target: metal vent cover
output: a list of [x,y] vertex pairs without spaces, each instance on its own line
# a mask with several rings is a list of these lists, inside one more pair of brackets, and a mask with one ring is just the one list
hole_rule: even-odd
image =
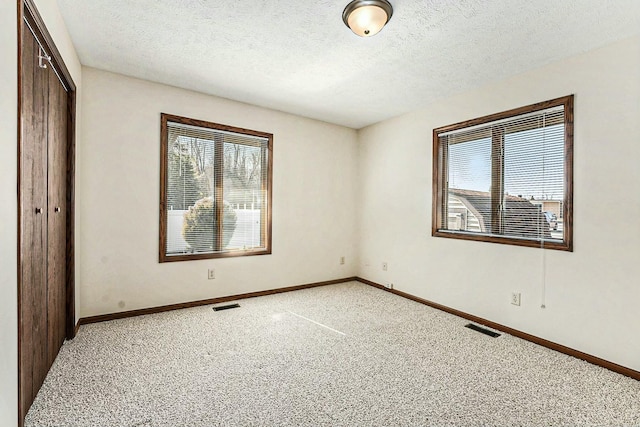
[[221,306],[219,306],[213,307],[214,312],[215,311],[219,311],[236,308],[239,308],[240,306],[239,304],[235,303],[236,304],[232,304]]
[[468,323],[470,324],[465,325],[465,327],[484,334],[490,336],[494,338],[499,337],[501,334],[498,333],[482,327],[474,324]]

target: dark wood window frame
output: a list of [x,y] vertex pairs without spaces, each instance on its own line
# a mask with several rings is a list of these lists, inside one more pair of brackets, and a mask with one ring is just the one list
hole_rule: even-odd
[[[161,113],[160,201],[159,262],[165,262],[182,261],[271,254],[272,242],[272,187],[273,151],[273,134],[231,126],[169,114]],[[266,179],[262,183],[263,188],[266,192],[267,207],[263,211],[261,216],[264,226],[261,227],[261,241],[265,243],[264,247],[252,249],[178,255],[166,255],[167,233],[167,206],[168,172],[168,123],[174,123],[239,134],[263,138],[268,140],[266,156],[262,155],[263,167],[267,167]],[[222,199],[222,190],[216,193],[216,215],[218,224],[222,224],[223,211],[220,207]],[[214,172],[216,176],[216,186],[222,189],[223,181],[222,170],[218,167]],[[216,247],[221,247],[222,233],[218,233]],[[223,152],[220,146],[216,152]],[[216,144],[222,145],[222,142],[216,142]]]
[[[568,95],[563,97],[518,108],[466,121],[433,129],[432,210],[432,236],[477,241],[568,251],[573,251],[573,109],[574,95]],[[444,145],[438,136],[444,133],[472,127],[525,114],[532,113],[558,106],[564,106],[564,195],[562,205],[562,215],[564,223],[563,237],[562,241],[557,241],[522,239],[515,237],[504,237],[497,234],[483,234],[450,230],[444,230],[441,226],[446,210],[446,199],[444,192],[447,187],[446,178],[448,173],[446,157],[443,153]],[[504,178],[500,172],[503,168],[497,167],[492,167],[492,190],[491,195],[492,229],[501,230],[501,216],[495,214],[502,204],[502,182]],[[504,135],[508,130],[495,129],[491,134],[492,145],[491,154],[492,162],[501,161],[497,155],[502,149],[504,142]]]

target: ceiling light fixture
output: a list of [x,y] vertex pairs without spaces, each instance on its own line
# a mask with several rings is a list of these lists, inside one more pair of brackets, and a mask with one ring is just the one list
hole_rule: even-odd
[[378,33],[386,24],[390,20],[393,13],[392,5],[386,0],[352,0],[345,8],[342,15],[344,23],[357,35],[363,37],[369,37]]

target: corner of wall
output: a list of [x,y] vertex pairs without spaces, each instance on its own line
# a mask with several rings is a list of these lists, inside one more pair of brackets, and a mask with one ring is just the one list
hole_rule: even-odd
[[18,209],[16,192],[17,184],[17,47],[17,2],[5,1],[0,3],[0,55],[2,66],[0,70],[0,115],[3,121],[0,127],[0,187],[0,197],[3,202],[3,206],[0,212],[0,296],[0,369],[0,426],[15,426],[18,419],[17,404],[18,400],[17,387],[17,324],[17,213]]

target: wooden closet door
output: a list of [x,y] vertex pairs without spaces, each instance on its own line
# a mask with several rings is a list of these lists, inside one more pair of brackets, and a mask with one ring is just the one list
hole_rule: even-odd
[[22,33],[23,41],[22,72],[22,124],[20,177],[21,193],[21,261],[20,270],[21,278],[20,299],[21,309],[20,324],[21,330],[20,361],[21,401],[27,410],[43,382],[49,368],[47,314],[47,265],[46,261],[47,247],[47,133],[48,75],[47,70],[38,66],[38,44],[30,31],[25,27]]
[[48,366],[52,365],[66,336],[66,214],[67,135],[67,93],[54,71],[49,66],[48,78],[49,90],[48,113],[48,231],[47,262],[48,266],[47,293],[48,338]]

